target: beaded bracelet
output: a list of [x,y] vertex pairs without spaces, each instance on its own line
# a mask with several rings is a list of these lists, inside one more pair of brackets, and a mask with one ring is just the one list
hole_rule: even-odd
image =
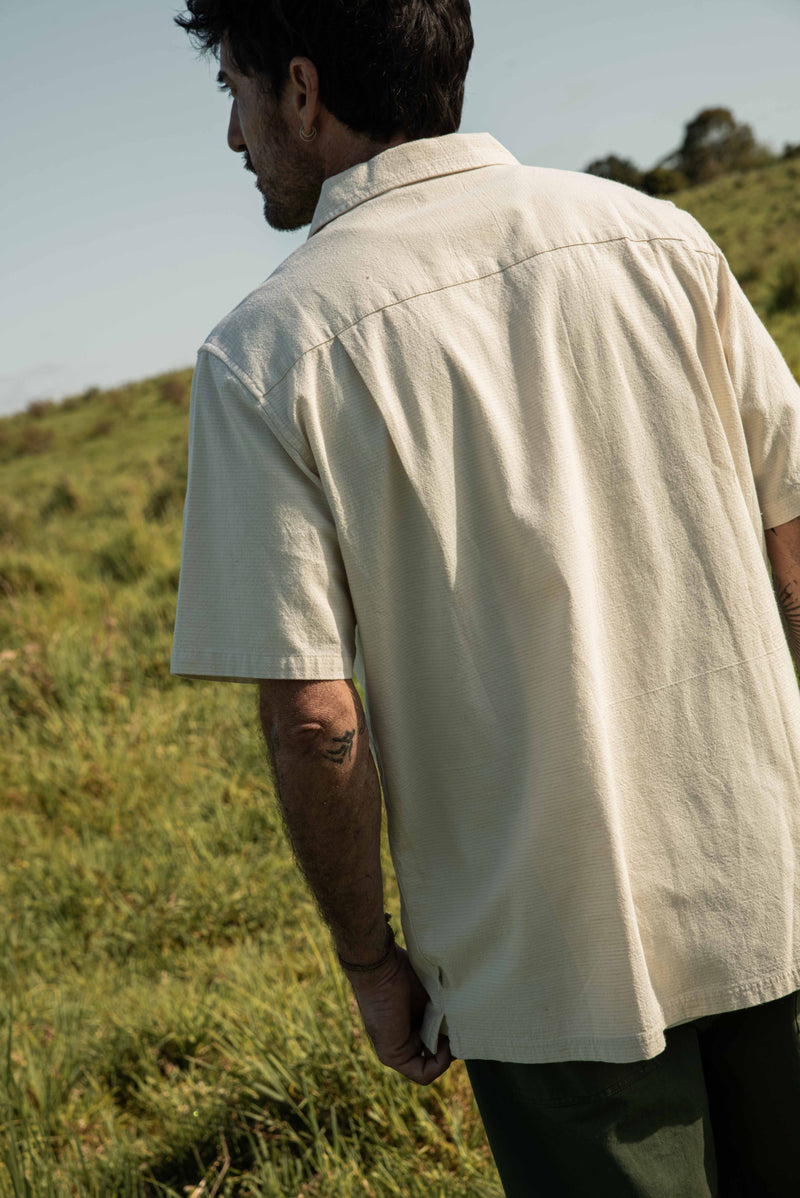
[[395,935],[390,923],[391,917],[389,913],[385,913],[386,926],[386,938],[384,948],[384,952],[380,960],[367,965],[353,964],[344,961],[337,952],[337,956],[340,963],[345,969],[356,972],[369,972],[375,970],[385,963],[391,954],[393,950],[395,942]]

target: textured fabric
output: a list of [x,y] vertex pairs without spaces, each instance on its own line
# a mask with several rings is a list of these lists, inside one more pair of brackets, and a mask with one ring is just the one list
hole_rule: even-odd
[[229,679],[349,677],[359,656],[410,957],[431,998],[422,1033],[430,1049],[445,1030],[456,1056],[526,1062],[643,1059],[661,1052],[669,1025],[778,998],[800,986],[797,867],[800,838],[800,694],[770,580],[764,529],[800,515],[800,391],[716,248],[692,217],[671,205],[589,175],[521,166],[489,135],[452,135],[400,145],[325,182],[308,240],[215,328],[200,352],[192,396],[190,461],[172,672]]
[[706,1198],[797,1198],[800,1171],[800,1138],[796,1132],[800,1105],[800,1035],[797,992],[770,1003],[702,1018],[666,1031],[667,1048],[655,1058],[630,1063],[584,1062],[525,1064],[480,1060],[465,1062],[507,1198]]

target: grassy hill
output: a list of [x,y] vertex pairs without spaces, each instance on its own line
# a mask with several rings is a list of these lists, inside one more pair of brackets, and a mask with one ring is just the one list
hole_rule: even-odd
[[692,213],[707,230],[723,251],[746,294],[781,349],[796,378],[800,379],[800,158],[793,158],[755,171],[721,178],[712,183],[670,196],[676,204]]
[[[254,688],[174,679],[168,669],[180,553],[180,522],[186,471],[190,370],[103,392],[95,390],[0,421],[0,717],[4,731],[0,809],[0,971],[1,984],[0,1194],[37,1198],[184,1195],[449,1198],[500,1195],[499,1186],[461,1061],[428,1091],[413,1087],[379,1066],[363,1041],[356,1011],[307,892],[293,863],[272,795],[256,720]],[[800,162],[790,161],[678,195],[720,244],[794,370],[800,377]],[[399,908],[384,840],[388,909]]]

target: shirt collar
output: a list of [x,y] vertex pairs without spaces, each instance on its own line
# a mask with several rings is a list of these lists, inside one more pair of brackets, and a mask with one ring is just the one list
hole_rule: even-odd
[[324,226],[351,209],[387,191],[431,178],[492,165],[517,164],[516,158],[488,133],[464,134],[456,133],[402,143],[329,178],[324,182],[311,224],[308,236],[312,236]]

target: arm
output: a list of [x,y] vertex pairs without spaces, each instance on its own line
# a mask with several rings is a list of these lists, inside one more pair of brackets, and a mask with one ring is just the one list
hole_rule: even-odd
[[263,732],[271,754],[280,806],[293,851],[333,936],[340,956],[351,963],[366,964],[379,959],[384,951],[386,934],[380,854],[381,801],[379,780],[370,752],[365,716],[357,691],[351,681],[280,681],[261,682],[259,710]]
[[[371,754],[363,709],[356,688],[347,680],[319,681],[278,680],[260,683],[260,719],[273,764],[279,801],[293,851],[335,940],[339,957],[354,964],[368,965],[383,959],[386,943],[380,851],[381,798],[379,781]],[[388,957],[374,970],[359,972],[345,969],[367,1031],[380,1061],[419,1084],[428,1084],[448,1069],[452,1059],[447,1037],[441,1036],[434,1054],[423,1046],[419,1032],[429,998],[405,951],[395,944]]]
[[800,674],[800,517],[766,531],[766,546],[772,569],[772,580],[787,639],[796,668]]

